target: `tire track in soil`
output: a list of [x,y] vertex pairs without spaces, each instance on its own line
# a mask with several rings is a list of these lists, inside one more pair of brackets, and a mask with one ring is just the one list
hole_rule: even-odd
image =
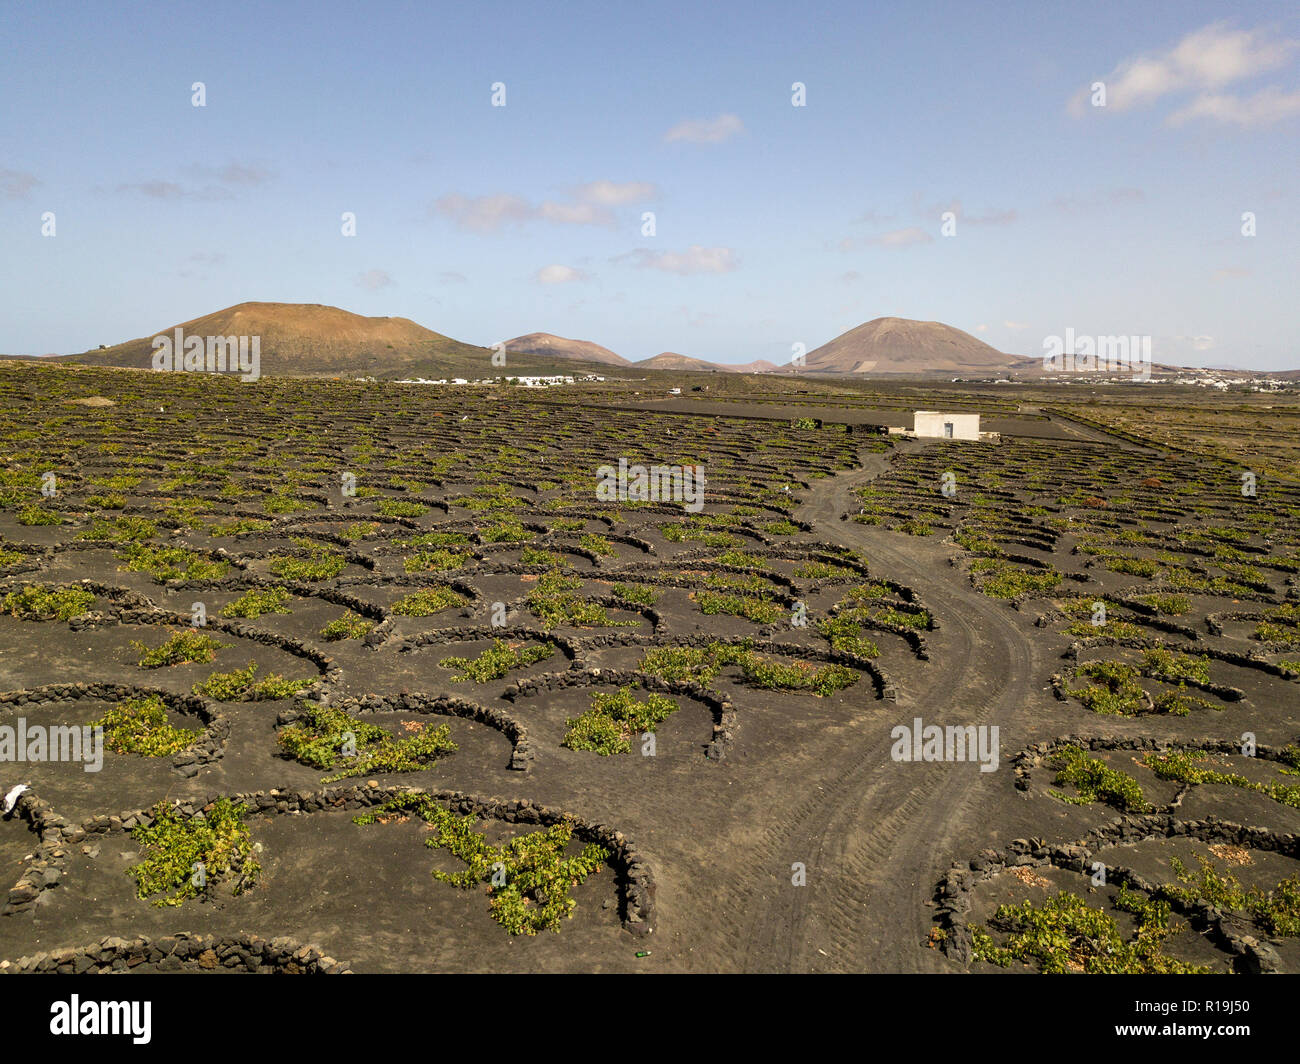
[[[889,729],[918,715],[928,724],[999,724],[1004,741],[1013,724],[1029,715],[1044,673],[1039,650],[1020,628],[1020,618],[1007,604],[981,596],[947,560],[953,549],[838,519],[857,508],[852,491],[888,468],[887,458],[871,456],[861,469],[816,484],[796,515],[813,523],[820,536],[864,552],[874,573],[912,586],[941,626],[927,635],[930,659],[920,685],[905,685],[893,710],[870,726],[871,740],[833,780],[809,783],[810,793],[777,822],[768,824],[752,846],[745,864],[757,869],[786,869],[796,859],[807,863],[808,883],[803,889],[762,874],[732,879],[730,896],[719,910],[736,968],[748,971],[952,971],[940,954],[923,947],[933,917],[927,905],[935,882],[955,857],[967,857],[987,831],[980,817],[987,800],[1011,785],[1007,772],[981,773],[976,764],[893,763]],[[775,888],[760,894],[760,879]]]

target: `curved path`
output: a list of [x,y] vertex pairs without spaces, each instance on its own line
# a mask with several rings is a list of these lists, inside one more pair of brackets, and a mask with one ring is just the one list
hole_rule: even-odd
[[[1032,719],[1051,665],[1046,661],[1051,649],[1032,638],[1039,630],[1006,603],[980,595],[948,560],[957,550],[933,537],[910,537],[838,518],[859,508],[853,491],[887,468],[886,459],[873,455],[861,469],[818,482],[796,514],[815,525],[819,535],[863,552],[876,575],[895,579],[914,588],[941,627],[927,636],[930,663],[920,669],[921,680],[900,684],[900,699],[860,734],[864,745],[848,755],[841,771],[765,829],[752,857],[755,863],[804,860],[808,868],[808,886],[772,891],[767,897],[738,881],[726,909],[741,923],[734,937],[737,967],[752,971],[899,971],[952,970],[940,953],[922,948],[932,922],[929,901],[936,881],[955,859],[965,859],[989,844],[988,804],[1016,799],[1006,758],[1019,746],[1012,740]],[[927,724],[999,725],[1003,757],[996,772],[984,773],[973,763],[895,763],[890,759],[891,729],[918,716]]]

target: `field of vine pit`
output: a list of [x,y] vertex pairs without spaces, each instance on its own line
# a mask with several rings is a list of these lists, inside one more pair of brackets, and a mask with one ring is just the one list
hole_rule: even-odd
[[[267,380],[252,385],[200,376],[0,363],[0,725],[103,727],[103,768],[65,761],[0,759],[0,793],[25,784],[0,824],[0,967],[26,970],[231,971],[1300,971],[1300,498],[1294,452],[1263,407],[1199,398],[1162,424],[1159,406],[1088,405],[1034,389],[847,388],[733,381],[666,407],[625,383],[552,395],[507,387],[448,389],[358,382]],[[620,462],[705,467],[705,505],[598,499],[596,469]],[[893,728],[925,724],[998,727],[999,765],[893,760]],[[981,409],[1003,436],[997,443],[896,440],[869,431],[911,409]]]

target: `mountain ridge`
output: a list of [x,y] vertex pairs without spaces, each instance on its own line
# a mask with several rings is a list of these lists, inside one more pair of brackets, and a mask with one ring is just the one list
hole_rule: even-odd
[[[505,342],[506,365],[493,365],[493,349],[459,341],[403,317],[367,317],[328,305],[249,301],[227,307],[128,341],[76,354],[40,356],[41,360],[144,369],[152,368],[155,336],[173,338],[178,328],[187,336],[259,337],[262,376],[369,376],[392,379],[458,376],[473,379],[519,374],[570,374],[579,369],[597,373],[610,370],[678,372],[817,374],[852,376],[948,375],[952,376],[1031,375],[1041,373],[1042,359],[1005,354],[968,333],[940,322],[881,317],[851,328],[809,352],[799,366],[758,359],[742,364],[718,363],[668,350],[634,362],[597,343],[542,332],[528,333]],[[1300,371],[1274,371],[1283,377]]]

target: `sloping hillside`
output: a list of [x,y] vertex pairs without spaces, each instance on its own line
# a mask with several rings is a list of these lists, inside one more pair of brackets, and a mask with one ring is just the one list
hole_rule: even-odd
[[177,328],[186,336],[258,337],[262,376],[401,376],[409,372],[436,370],[444,372],[491,372],[491,351],[449,338],[401,317],[364,317],[335,307],[313,304],[245,302],[117,345],[66,357],[80,363],[148,369],[152,364],[154,336],[174,337]]
[[628,360],[608,349],[592,342],[566,338],[547,333],[536,332],[505,341],[507,358],[516,353],[558,359],[565,359],[596,364],[626,366],[630,364]]
[[1010,369],[1022,363],[1022,358],[1005,354],[965,332],[942,323],[887,317],[873,320],[846,332],[806,355],[806,371],[863,374],[977,373]]

